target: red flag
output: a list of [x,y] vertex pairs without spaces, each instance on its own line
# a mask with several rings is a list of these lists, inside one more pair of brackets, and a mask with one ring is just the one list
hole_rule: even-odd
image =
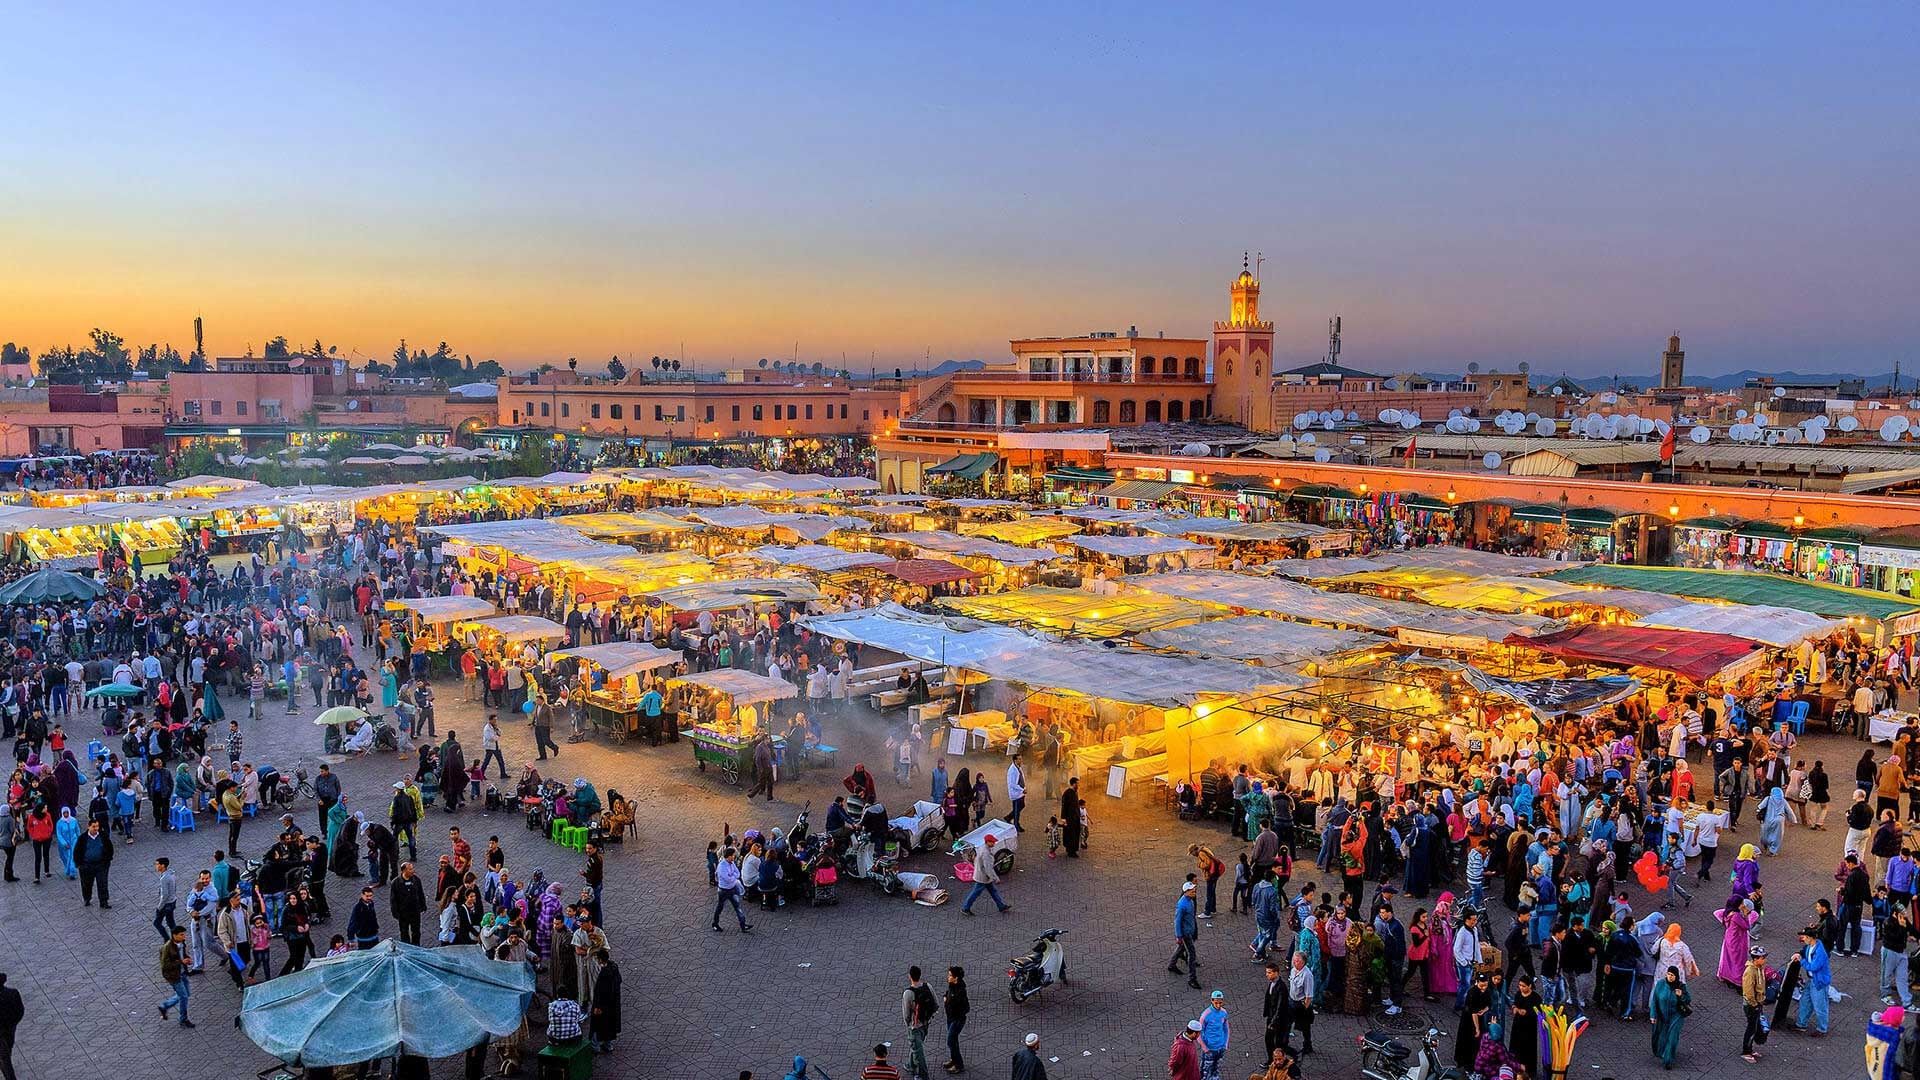
[[1677,429],[1670,426],[1661,443],[1659,455],[1661,461],[1670,462],[1674,459],[1676,452],[1676,437]]
[[1410,437],[1409,441],[1404,454],[1405,463],[1408,467],[1412,467],[1415,461],[1417,438]]

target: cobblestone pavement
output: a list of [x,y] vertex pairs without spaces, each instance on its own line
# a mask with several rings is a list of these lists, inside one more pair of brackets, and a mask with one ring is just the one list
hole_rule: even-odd
[[[858,1074],[864,1048],[885,1040],[906,1053],[898,1000],[910,963],[934,977],[949,964],[965,965],[975,1008],[963,1040],[971,1074],[1002,1077],[1023,1033],[1039,1032],[1051,1077],[1162,1077],[1170,1039],[1203,1008],[1203,994],[1165,971],[1175,890],[1188,866],[1186,844],[1207,839],[1229,861],[1241,848],[1215,829],[1178,822],[1139,791],[1120,801],[1093,794],[1091,848],[1082,860],[1048,859],[1034,830],[1003,887],[1013,912],[962,918],[957,901],[927,909],[844,880],[838,907],[757,913],[755,934],[711,934],[703,848],[722,828],[786,826],[809,798],[819,821],[839,779],[859,757],[878,765],[885,721],[858,710],[828,722],[828,741],[844,747],[837,766],[780,786],[777,801],[748,803],[714,774],[695,771],[690,746],[568,744],[550,776],[587,776],[638,800],[641,837],[609,854],[605,907],[612,947],[625,972],[625,1035],[595,1069],[602,1076],[716,1078],[783,1076],[797,1052],[838,1079]],[[27,1000],[16,1055],[21,1076],[41,1080],[80,1075],[195,1078],[249,1075],[273,1063],[230,1025],[239,994],[220,973],[194,980],[192,1032],[160,1021],[150,859],[166,853],[187,882],[225,837],[210,821],[196,835],[161,835],[145,824],[113,865],[114,909],[82,908],[76,882],[0,885],[0,965]],[[1805,1074],[1816,1065],[1856,1070],[1864,1011],[1877,1000],[1875,961],[1836,958],[1837,985],[1854,997],[1834,1008],[1831,1040],[1777,1033],[1757,1067],[1737,1057],[1742,1020],[1737,992],[1712,980],[1721,934],[1711,914],[1725,888],[1703,885],[1691,909],[1676,912],[1704,972],[1676,1072],[1698,1076]],[[1260,1058],[1260,971],[1248,954],[1249,918],[1220,915],[1201,932],[1202,982],[1223,989],[1238,1021],[1222,1077],[1246,1077]],[[1830,894],[1843,831],[1817,833],[1791,828],[1782,856],[1762,865],[1773,911],[1759,938],[1783,955],[1818,896]],[[456,816],[429,809],[420,861],[429,868],[447,847],[445,825],[457,822],[478,847],[498,833],[517,872],[540,866],[555,880],[574,880],[579,858],[526,831],[519,816],[466,809]],[[1602,1015],[1579,1046],[1574,1076],[1639,1076],[1653,1071],[1647,1026]],[[1004,991],[1005,962],[1045,927],[1066,927],[1071,983],[1014,1006]],[[320,761],[311,707],[287,717],[276,702],[265,720],[245,723],[250,759],[287,769]],[[1327,1014],[1314,1026],[1318,1053],[1306,1060],[1307,1076],[1356,1076],[1358,1019]],[[336,765],[350,797],[377,808],[408,763],[386,755]],[[1801,756],[1825,759],[1841,799],[1861,744],[1836,737],[1807,737]],[[443,683],[440,712],[476,756],[481,712]],[[1415,1001],[1394,1028],[1412,1032],[1428,1019],[1451,1035],[1453,1012]],[[531,751],[531,731],[510,724],[507,759],[515,773]],[[1724,840],[1720,874],[1757,830],[1750,821]],[[255,858],[270,843],[266,821],[248,822],[242,845]],[[974,756],[967,764],[988,764],[996,798],[1004,798],[1004,759]],[[903,805],[922,787],[900,788],[877,766],[886,800]],[[951,879],[951,858],[920,854],[911,865]],[[346,887],[333,882],[335,921],[318,930],[336,932],[344,922]],[[1033,825],[1047,818],[1036,775],[1027,816]],[[928,1049],[936,1072],[945,1055],[936,1035]],[[436,1074],[457,1075],[458,1062],[442,1062]],[[90,721],[70,725],[84,741]]]

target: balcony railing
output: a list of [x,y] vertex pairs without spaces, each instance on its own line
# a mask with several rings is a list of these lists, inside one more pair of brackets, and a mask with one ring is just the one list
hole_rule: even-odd
[[1155,373],[1151,374],[1116,372],[974,372],[956,372],[955,383],[1011,382],[1030,383],[1086,383],[1149,384],[1206,383],[1204,373],[1192,376],[1181,373]]

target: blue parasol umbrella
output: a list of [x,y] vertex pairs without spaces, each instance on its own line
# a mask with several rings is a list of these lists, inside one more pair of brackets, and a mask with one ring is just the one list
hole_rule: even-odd
[[78,600],[91,600],[101,595],[106,590],[93,580],[67,571],[45,568],[28,574],[0,588],[0,604],[26,604]]
[[347,1065],[403,1053],[439,1059],[464,1052],[488,1036],[503,1036],[518,1030],[535,988],[533,970],[523,963],[491,960],[479,946],[454,946],[429,949],[388,940],[371,949],[316,961],[303,970],[246,988],[239,1020],[245,1034],[264,1050],[283,1061],[308,1066]]

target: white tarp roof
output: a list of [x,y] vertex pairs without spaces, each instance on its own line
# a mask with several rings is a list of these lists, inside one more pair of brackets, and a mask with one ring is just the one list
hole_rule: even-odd
[[416,613],[424,624],[435,625],[456,621],[482,618],[496,614],[496,609],[492,602],[473,596],[432,596],[416,598],[406,598],[388,601],[391,605],[398,605]]
[[1648,627],[1729,635],[1781,648],[1793,646],[1805,640],[1824,636],[1846,628],[1846,621],[1827,618],[1796,609],[1761,605],[1731,605],[1691,602],[1669,607],[1642,617],[1634,625]]
[[1094,535],[1066,538],[1065,542],[1081,549],[1115,557],[1125,558],[1184,553],[1193,551],[1210,550],[1207,545],[1166,536],[1128,536]]
[[564,627],[545,618],[528,615],[506,615],[476,620],[470,625],[477,627],[482,627],[510,642],[534,639],[543,640],[560,640],[565,638],[566,632]]
[[1129,576],[1120,580],[1126,586],[1216,605],[1296,619],[1391,633],[1413,630],[1498,642],[1515,633],[1530,634],[1550,624],[1548,619],[1536,616],[1460,612],[1405,602],[1379,599],[1355,594],[1327,592],[1296,582],[1211,570]]
[[1504,555],[1496,552],[1442,545],[1437,545],[1398,551],[1376,552],[1368,557],[1391,567],[1412,566],[1449,569],[1486,576],[1524,576],[1563,570],[1585,564],[1579,561],[1571,562],[1532,557]]
[[714,580],[667,588],[646,594],[655,602],[683,611],[728,610],[767,601],[805,602],[820,599],[822,594],[812,583],[799,578]]
[[1307,523],[1287,521],[1242,522],[1215,518],[1157,519],[1140,522],[1139,527],[1151,532],[1179,536],[1202,536],[1215,539],[1263,542],[1300,539],[1329,534],[1337,531]]
[[168,482],[165,486],[176,490],[194,488],[208,488],[230,490],[263,487],[258,481],[231,477],[201,474]]
[[1134,640],[1142,646],[1276,666],[1321,660],[1335,655],[1382,644],[1378,636],[1364,632],[1328,628],[1254,615],[1218,619],[1140,634]]
[[1161,519],[1152,511],[1116,509],[1089,505],[1061,509],[1058,515],[1067,518],[1113,524],[1138,524]]
[[1309,682],[1297,676],[1230,661],[1156,655],[1060,641],[963,619],[946,619],[914,613],[891,603],[880,607],[806,618],[805,624],[815,632],[834,638],[857,641],[916,659],[977,671],[992,678],[1111,700],[1169,709],[1209,694],[1246,696],[1302,687]]
[[623,678],[640,672],[677,664],[685,659],[680,651],[662,649],[647,643],[631,642],[610,642],[602,644],[554,651],[549,655],[555,658],[575,657],[589,662],[603,669],[611,679]]
[[1276,560],[1251,568],[1249,572],[1300,580],[1316,580],[1341,577],[1352,574],[1390,568],[1388,564],[1369,557],[1347,556],[1324,556],[1324,557]]
[[673,481],[737,494],[767,496],[788,494],[878,491],[881,485],[873,479],[862,477],[835,477],[807,474],[797,474],[705,465],[682,465],[662,468],[642,468],[630,470],[628,475],[637,479]]
[[796,546],[769,545],[744,553],[739,557],[783,566],[796,566],[818,571],[836,571],[858,566],[892,562],[892,558],[878,553],[850,551],[829,546],[809,544]]
[[735,707],[786,699],[799,696],[797,686],[785,680],[772,678],[741,669],[723,668],[675,677],[670,682],[700,686],[727,694]]
[[987,558],[1011,566],[1025,566],[1063,557],[1057,552],[1036,550],[979,537],[965,536],[945,531],[916,531],[905,533],[878,533],[874,538],[907,544],[933,557],[944,555]]

